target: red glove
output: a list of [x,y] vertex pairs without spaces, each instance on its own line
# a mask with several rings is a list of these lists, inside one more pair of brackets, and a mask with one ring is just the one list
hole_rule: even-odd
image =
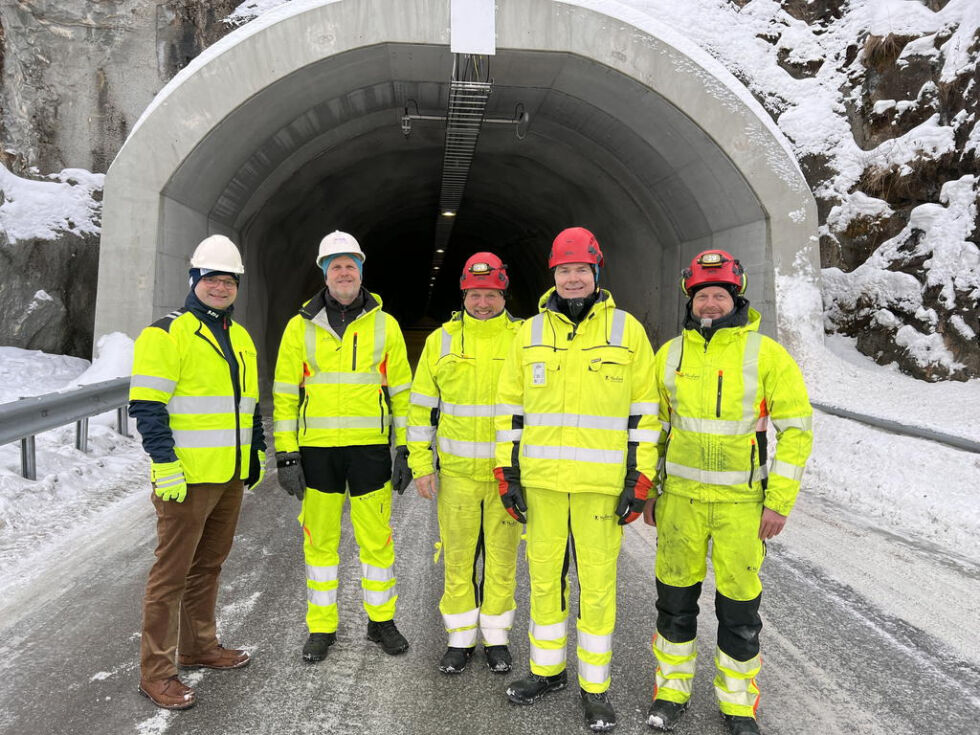
[[625,525],[633,522],[642,514],[649,492],[653,485],[651,480],[636,470],[630,470],[627,474],[625,484],[615,512],[619,518],[619,525]]
[[524,513],[528,510],[519,481],[519,477],[515,478],[512,468],[498,467],[494,469],[494,474],[498,481],[499,492],[503,504],[507,512],[519,523],[526,524],[526,518]]

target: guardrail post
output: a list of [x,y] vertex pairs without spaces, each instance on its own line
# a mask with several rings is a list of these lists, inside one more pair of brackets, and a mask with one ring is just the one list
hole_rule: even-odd
[[128,437],[132,437],[128,430],[128,415],[127,410],[128,404],[117,408],[117,430],[119,434]]
[[21,439],[21,456],[22,476],[27,479],[32,480],[36,480],[36,465],[35,442],[35,437],[31,435]]
[[75,445],[77,449],[83,452],[87,452],[88,428],[89,419],[85,417],[76,422],[76,440]]

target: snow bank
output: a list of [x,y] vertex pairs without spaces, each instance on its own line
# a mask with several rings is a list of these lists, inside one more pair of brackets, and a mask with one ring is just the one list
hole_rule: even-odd
[[101,225],[101,202],[95,199],[95,194],[103,189],[104,176],[81,169],[68,169],[47,176],[48,181],[19,178],[0,163],[0,229],[10,242],[34,239],[53,239],[66,232],[78,234],[99,234]]
[[[75,424],[51,430],[36,437],[37,481],[25,480],[22,475],[19,443],[0,446],[0,583],[5,569],[31,550],[84,523],[88,517],[133,490],[131,478],[142,476],[148,463],[137,439],[118,435],[115,426],[115,411],[90,419],[87,454],[75,449]],[[116,333],[98,339],[96,361],[90,365],[86,360],[9,347],[0,347],[0,403],[15,400],[21,396],[34,396],[128,375],[131,370],[133,341],[124,334]]]

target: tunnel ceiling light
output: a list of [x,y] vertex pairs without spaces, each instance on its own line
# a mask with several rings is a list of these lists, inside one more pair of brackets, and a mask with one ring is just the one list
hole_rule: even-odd
[[445,252],[445,249],[441,248],[437,248],[435,252],[439,254],[441,254]]
[[454,217],[456,216],[456,212],[451,210],[445,210],[440,214],[444,217]]

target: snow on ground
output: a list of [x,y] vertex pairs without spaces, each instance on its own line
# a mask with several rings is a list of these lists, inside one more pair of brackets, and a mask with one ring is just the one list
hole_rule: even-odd
[[83,169],[68,169],[46,176],[49,181],[25,179],[12,174],[4,165],[0,163],[0,230],[10,242],[34,239],[54,239],[64,232],[73,232],[77,234],[96,234],[100,233],[101,203],[95,197],[103,188],[104,174],[92,173]]
[[[42,546],[84,525],[87,518],[134,491],[132,478],[148,474],[148,464],[137,439],[122,436],[116,432],[116,415],[114,411],[92,418],[89,423],[87,454],[75,449],[75,424],[45,432],[36,438],[37,482],[21,477],[20,443],[0,446],[0,588],[4,587],[4,578],[14,563]],[[102,337],[97,344],[97,359],[90,365],[87,360],[0,346],[0,403],[129,375],[132,362],[132,339],[117,333]],[[148,487],[148,481],[137,487]]]

